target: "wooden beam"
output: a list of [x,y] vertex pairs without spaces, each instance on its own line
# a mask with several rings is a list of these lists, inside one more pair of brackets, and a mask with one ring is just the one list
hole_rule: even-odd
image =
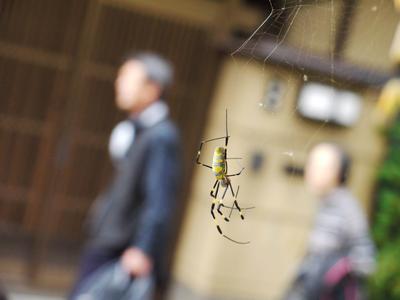
[[[266,40],[251,44],[239,51],[241,55],[252,57],[265,62],[279,65],[304,72],[317,74],[332,79],[336,82],[366,87],[380,88],[390,77],[390,73],[384,73],[373,69],[369,69],[358,66],[340,59],[334,59],[333,61],[328,57],[318,56],[314,54],[304,53],[296,48],[269,40]],[[243,39],[233,38],[223,44],[217,45],[220,50],[226,53],[232,53],[244,43]]]
[[21,117],[10,116],[6,114],[0,113],[0,131],[17,132],[24,135],[42,136],[46,130],[48,130],[47,124],[44,122],[31,119],[27,118]]
[[[225,3],[217,1],[210,1],[188,0],[183,1],[175,0],[154,0],[150,1],[146,0],[99,0],[100,5],[105,6],[118,7],[125,10],[131,10],[136,12],[140,11],[141,13],[155,15],[163,17],[181,20],[187,23],[195,24],[198,26],[203,26],[207,27],[214,24],[219,12],[225,7]],[[238,1],[239,0],[231,0],[227,2]]]
[[0,57],[17,60],[24,63],[27,63],[49,68],[52,68],[64,71],[68,70],[71,60],[66,56],[53,53],[47,51],[20,46],[0,41]]

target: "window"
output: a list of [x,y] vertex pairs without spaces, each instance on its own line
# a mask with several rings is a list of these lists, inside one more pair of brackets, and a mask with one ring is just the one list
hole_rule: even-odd
[[358,121],[361,109],[361,98],[357,93],[350,91],[337,89],[331,86],[315,83],[307,83],[301,90],[298,103],[298,110],[301,115],[306,118],[317,121],[329,122],[343,126],[350,127]]

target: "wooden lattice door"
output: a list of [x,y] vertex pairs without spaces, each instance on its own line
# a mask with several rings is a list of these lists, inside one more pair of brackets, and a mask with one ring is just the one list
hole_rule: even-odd
[[[0,7],[0,224],[0,233],[3,239],[0,249],[0,261],[18,254],[17,262],[22,267],[16,276],[49,282],[55,277],[49,266],[67,262],[72,249],[77,249],[83,238],[82,227],[87,211],[95,197],[105,184],[112,171],[107,154],[107,141],[111,128],[123,116],[114,108],[113,95],[113,83],[116,70],[122,56],[130,49],[148,49],[162,53],[176,65],[176,82],[168,99],[173,117],[181,129],[184,146],[185,175],[190,174],[192,158],[203,125],[218,61],[218,55],[209,42],[207,29],[183,20],[152,14],[114,1],[84,0],[57,1],[51,0],[2,0]],[[186,175],[185,188],[189,179]]]

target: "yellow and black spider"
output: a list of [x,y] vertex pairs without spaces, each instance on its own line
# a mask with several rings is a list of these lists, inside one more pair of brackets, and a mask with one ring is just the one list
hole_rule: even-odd
[[[197,164],[201,165],[212,170],[216,180],[210,194],[213,199],[211,207],[211,214],[216,224],[217,229],[220,234],[231,241],[242,244],[246,244],[250,242],[238,242],[224,235],[219,224],[214,212],[217,204],[218,204],[217,211],[224,219],[227,222],[229,222],[233,210],[237,209],[242,220],[244,220],[243,209],[238,205],[237,198],[239,190],[239,185],[235,194],[230,177],[238,176],[242,173],[244,169],[243,167],[238,173],[228,174],[228,160],[237,159],[242,159],[240,158],[231,158],[227,157],[227,149],[230,136],[228,135],[228,131],[227,110],[226,113],[226,136],[215,138],[202,141],[199,147],[196,160]],[[219,140],[225,140],[225,146],[219,146],[215,148],[213,158],[212,165],[205,164],[200,161],[201,151],[204,144]],[[234,199],[230,212],[229,216],[227,216],[222,212],[221,208],[226,208],[226,206],[222,203],[229,188]],[[218,195],[220,186],[225,189],[223,193],[222,198],[218,199]],[[246,209],[251,209],[252,208],[244,208]]]

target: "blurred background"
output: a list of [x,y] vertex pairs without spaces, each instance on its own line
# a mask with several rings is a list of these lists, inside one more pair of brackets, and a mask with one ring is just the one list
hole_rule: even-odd
[[[175,250],[170,260],[173,275],[168,299],[279,299],[291,280],[303,255],[316,204],[304,186],[302,178],[307,151],[319,141],[333,141],[345,146],[354,161],[349,186],[369,216],[379,249],[395,249],[382,256],[382,267],[370,284],[376,299],[400,299],[400,269],[397,248],[391,244],[399,236],[397,223],[400,212],[395,179],[400,177],[398,142],[400,135],[395,123],[392,131],[383,129],[376,108],[383,85],[396,74],[399,61],[396,34],[399,17],[392,0],[67,0],[0,0],[0,282],[18,299],[30,294],[42,299],[49,295],[63,298],[73,282],[84,235],[82,228],[88,209],[111,175],[112,169],[107,150],[109,135],[113,127],[124,116],[115,109],[113,83],[122,57],[130,50],[152,50],[160,53],[172,61],[176,69],[176,80],[167,100],[174,120],[180,129],[184,146],[182,160],[185,164],[182,195],[177,212]],[[251,240],[250,245],[238,246],[220,237],[209,215],[209,193],[214,179],[207,169],[195,168],[195,157],[200,140],[225,135],[225,107],[228,111],[231,153],[245,159],[231,169],[246,167],[246,171],[233,182],[240,185],[240,204],[257,208],[246,213],[246,222],[234,222],[224,229],[229,235],[241,240]],[[202,151],[203,161],[212,160],[213,144]],[[386,186],[395,187],[388,192],[380,192]]]

